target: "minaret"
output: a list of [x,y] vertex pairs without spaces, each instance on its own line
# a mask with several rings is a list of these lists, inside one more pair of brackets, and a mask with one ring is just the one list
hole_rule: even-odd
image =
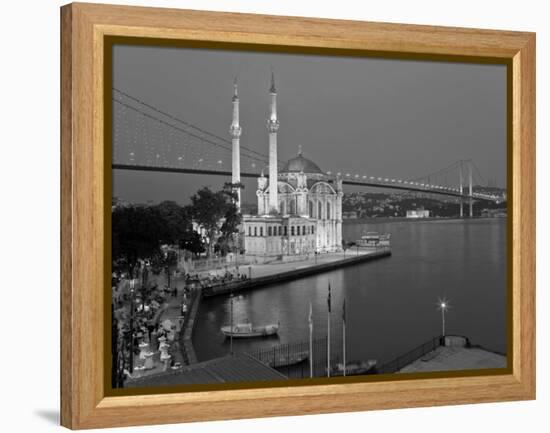
[[278,197],[277,180],[278,174],[277,161],[277,132],[279,128],[279,122],[277,118],[277,94],[275,86],[274,74],[272,70],[271,78],[270,97],[270,113],[267,125],[269,133],[269,213],[273,212],[278,213]]
[[[230,132],[232,139],[232,184],[236,184],[240,183],[240,136],[242,132],[242,129],[239,123],[239,103],[237,81],[235,77],[234,84],[234,94],[232,100],[233,107],[232,122],[230,128]],[[237,200],[236,205],[238,210],[240,211],[241,192],[239,187],[234,189],[237,194]]]

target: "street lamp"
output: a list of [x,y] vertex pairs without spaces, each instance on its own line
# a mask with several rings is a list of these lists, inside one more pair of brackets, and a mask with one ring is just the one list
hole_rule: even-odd
[[233,293],[231,293],[230,296],[230,353],[232,356],[233,352],[233,330],[234,332],[233,323]]
[[446,312],[450,307],[449,301],[444,298],[438,300],[438,308],[441,312],[442,316],[442,335],[444,338],[446,334],[445,327],[445,314]]
[[129,367],[130,373],[133,373],[134,365],[134,312],[135,292],[134,287],[135,289],[135,280],[132,278],[130,281],[130,291],[131,295],[130,304],[130,365]]

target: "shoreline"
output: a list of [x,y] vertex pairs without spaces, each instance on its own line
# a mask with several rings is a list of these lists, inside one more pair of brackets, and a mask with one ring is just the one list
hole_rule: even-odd
[[432,217],[418,218],[396,217],[378,217],[350,219],[343,219],[343,224],[364,224],[373,223],[380,222],[378,223],[399,222],[428,222],[464,220],[500,220],[500,219],[504,220],[508,217],[487,217],[476,216],[472,217],[463,218],[457,217]]
[[[373,260],[384,258],[391,256],[391,248],[385,248],[380,250],[370,252],[347,258],[341,259],[326,263],[314,264],[308,266],[296,268],[286,271],[271,274],[219,286],[203,288],[202,296],[209,297],[224,295],[232,293],[246,291],[278,283],[286,282],[316,274],[330,271],[335,269]],[[291,265],[294,265],[301,262],[296,262]]]
[[193,336],[196,324],[196,319],[202,298],[202,289],[198,288],[194,294],[192,302],[189,308],[189,314],[183,325],[180,335],[182,346],[186,356],[188,365],[196,364],[198,361],[193,343]]

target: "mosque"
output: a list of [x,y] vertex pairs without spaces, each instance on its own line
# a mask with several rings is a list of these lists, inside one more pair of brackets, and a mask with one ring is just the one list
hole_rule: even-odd
[[[267,123],[269,138],[269,172],[266,178],[263,173],[257,180],[257,215],[243,215],[243,219],[241,235],[244,239],[244,247],[246,257],[257,262],[280,260],[294,260],[308,257],[316,253],[340,251],[342,247],[342,179],[338,176],[330,176],[322,171],[316,163],[304,157],[300,148],[296,157],[289,160],[279,172],[277,154],[277,135],[280,124],[277,115],[277,94],[273,72],[271,77],[269,117]],[[236,82],[234,86],[232,123],[230,129],[232,140],[232,184],[240,184],[240,137],[242,130],[239,121],[239,100]],[[240,209],[240,190],[237,190],[238,195],[237,205]]]

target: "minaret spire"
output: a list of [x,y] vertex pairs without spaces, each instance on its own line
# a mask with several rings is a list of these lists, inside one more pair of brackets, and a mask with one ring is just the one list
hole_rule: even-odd
[[234,90],[233,101],[239,100],[238,99],[238,91],[237,76],[235,76],[233,86],[234,86]]
[[[232,138],[232,185],[240,184],[240,136],[242,132],[242,129],[239,122],[239,101],[238,92],[237,77],[235,77],[233,87],[234,85],[234,93],[232,99],[233,110],[232,113],[232,122],[230,128],[230,134]],[[240,210],[240,188],[234,188],[234,190],[237,194],[237,200],[236,204],[238,209]]]
[[273,69],[271,70],[271,86],[269,90],[270,96],[270,112],[267,124],[269,135],[269,210],[268,208],[269,213],[279,213],[278,198],[278,191],[277,180],[278,176],[277,157],[277,132],[279,128],[279,122],[277,116],[277,94],[275,86],[275,81]]
[[275,85],[274,72],[272,67],[271,72],[271,83],[270,92],[271,94],[275,94],[277,93],[276,90]]

